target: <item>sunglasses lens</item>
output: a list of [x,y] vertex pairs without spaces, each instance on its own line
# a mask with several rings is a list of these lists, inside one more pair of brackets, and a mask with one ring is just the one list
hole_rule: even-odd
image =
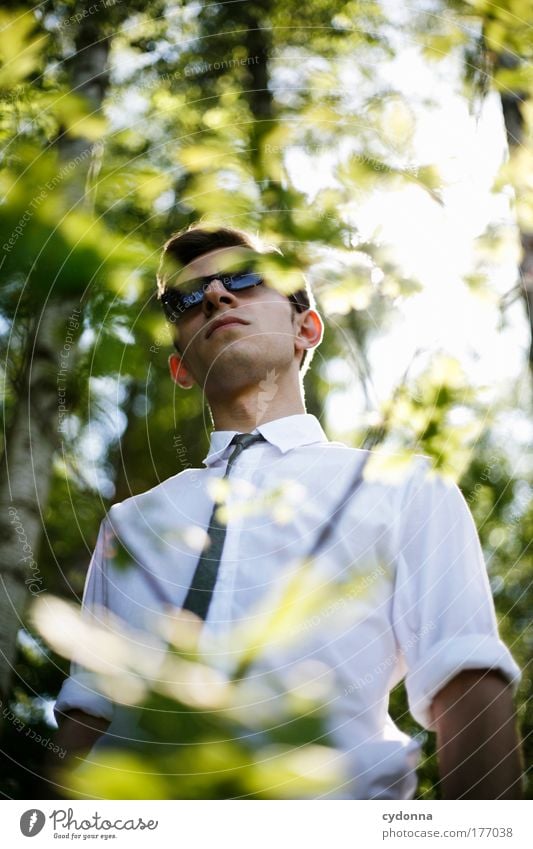
[[[212,278],[198,278],[180,283],[179,289],[169,289],[165,291],[161,299],[167,316],[173,319],[179,318],[186,310],[197,305],[202,301],[205,289]],[[241,272],[231,275],[220,274],[219,278],[228,291],[236,291],[253,287],[262,283],[262,276],[254,272]]]
[[163,307],[167,316],[173,320],[179,319],[187,309],[200,302],[201,298],[196,293],[186,294],[175,289],[168,289],[162,296]]
[[237,274],[232,275],[224,284],[229,290],[239,290],[252,287],[258,285],[262,282],[262,277],[260,274],[253,272],[242,272]]
[[202,290],[204,286],[204,278],[194,278],[179,283],[179,291],[181,295],[188,296],[192,295],[197,292]]

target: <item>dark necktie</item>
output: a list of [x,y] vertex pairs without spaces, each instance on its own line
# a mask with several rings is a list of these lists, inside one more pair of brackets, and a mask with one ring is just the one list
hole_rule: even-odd
[[[226,534],[226,525],[220,522],[216,517],[218,506],[215,502],[209,523],[208,532],[210,543],[206,550],[201,555],[196,567],[192,582],[183,605],[183,609],[189,610],[204,620],[206,619],[216,582]],[[252,444],[259,441],[266,441],[262,435],[245,433],[236,435],[231,442],[235,447],[228,460],[223,479],[228,477],[235,462],[239,455]]]

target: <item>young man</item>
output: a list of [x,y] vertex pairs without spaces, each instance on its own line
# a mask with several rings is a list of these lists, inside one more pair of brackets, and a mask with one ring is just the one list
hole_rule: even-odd
[[[310,554],[325,591],[336,588],[340,602],[302,625],[291,648],[264,647],[263,670],[285,674],[305,658],[332,675],[327,728],[337,748],[344,754],[351,779],[338,789],[337,798],[408,799],[415,794],[419,745],[397,729],[387,713],[389,692],[405,676],[411,714],[425,727],[436,732],[443,787],[447,798],[518,798],[520,793],[520,766],[511,693],[520,672],[499,637],[483,559],[471,515],[457,487],[428,472],[428,461],[416,457],[403,475],[393,480],[369,472],[369,452],[329,442],[316,418],[305,413],[301,375],[322,335],[322,324],[304,279],[296,292],[285,296],[260,268],[267,249],[247,234],[226,228],[207,230],[197,227],[172,237],[165,246],[159,279],[159,294],[171,323],[176,351],[169,358],[172,380],[184,391],[196,385],[205,393],[215,425],[204,470],[186,470],[147,492],[114,506],[104,521],[87,580],[84,604],[87,610],[104,605],[133,626],[146,629],[146,612],[156,612],[167,602],[200,615],[212,646],[222,645],[231,628],[251,617],[266,593],[281,587],[291,564]],[[59,695],[55,711],[63,718],[60,740],[63,749],[85,751],[108,729],[115,709],[77,666]],[[233,507],[254,496],[268,505],[270,495],[296,482],[301,495],[289,521],[278,521],[268,509],[230,514],[226,528],[213,516],[212,482],[227,473]],[[209,529],[210,543],[203,552],[167,541],[192,529]],[[128,570],[119,569],[109,539],[119,542],[134,566]],[[365,591],[349,591],[357,577]],[[254,437],[236,445],[238,433]]]

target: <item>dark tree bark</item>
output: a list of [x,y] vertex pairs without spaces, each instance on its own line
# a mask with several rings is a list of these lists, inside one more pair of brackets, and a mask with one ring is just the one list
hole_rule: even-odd
[[[69,317],[74,309],[80,307],[79,300],[51,297],[42,312],[31,325],[32,329],[27,339],[25,360],[27,365],[21,382],[19,399],[10,421],[0,484],[0,534],[3,556],[0,574],[0,697],[4,698],[9,691],[11,672],[15,658],[17,634],[22,622],[25,606],[32,595],[45,591],[36,558],[42,531],[43,515],[49,493],[54,455],[60,446],[61,435],[58,429],[58,379],[62,367],[60,355],[67,331]],[[108,84],[107,67],[109,41],[101,36],[101,15],[94,14],[81,19],[75,41],[76,51],[68,63],[71,90],[88,99],[90,113],[100,108]],[[92,143],[84,138],[73,138],[61,131],[56,143],[62,162],[92,151]],[[68,186],[68,202],[71,206],[84,202],[91,155],[82,158],[74,179]],[[75,342],[69,350],[67,382],[75,380]],[[77,6],[78,10],[85,8],[84,3]]]
[[[523,110],[528,98],[527,93],[522,91],[511,91],[503,89],[500,98],[506,131],[507,140],[511,157],[521,148],[524,142],[524,123]],[[533,373],[533,232],[520,229],[520,238],[522,249],[522,256],[519,269],[522,297],[523,297],[530,330],[529,366]],[[514,70],[520,66],[520,59],[514,55],[503,53],[496,58],[496,66]]]

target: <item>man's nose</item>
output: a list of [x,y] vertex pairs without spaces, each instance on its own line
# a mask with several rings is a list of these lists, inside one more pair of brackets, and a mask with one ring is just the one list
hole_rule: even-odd
[[236,299],[232,292],[227,290],[219,279],[215,278],[208,283],[205,288],[202,304],[204,311],[209,315],[214,309],[218,309],[222,303],[231,305]]

